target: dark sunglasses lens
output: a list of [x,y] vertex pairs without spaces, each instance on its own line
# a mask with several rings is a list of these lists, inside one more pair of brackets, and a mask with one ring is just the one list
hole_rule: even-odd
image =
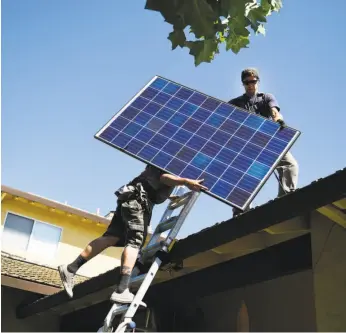
[[245,85],[254,84],[255,84],[259,81],[257,80],[251,80],[249,81],[243,81]]

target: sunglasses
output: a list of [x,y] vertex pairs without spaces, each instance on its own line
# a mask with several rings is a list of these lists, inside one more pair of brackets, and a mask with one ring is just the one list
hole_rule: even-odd
[[243,81],[243,83],[244,85],[255,84],[259,81],[257,80],[249,80],[247,81]]

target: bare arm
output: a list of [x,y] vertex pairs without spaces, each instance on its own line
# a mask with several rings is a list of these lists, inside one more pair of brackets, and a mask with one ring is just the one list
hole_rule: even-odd
[[176,186],[183,185],[187,186],[190,190],[196,191],[200,191],[202,189],[207,190],[207,187],[206,187],[202,185],[203,179],[199,180],[194,180],[186,178],[184,178],[164,173],[166,174],[161,175],[160,180],[163,184],[170,186]]
[[280,108],[278,103],[274,95],[272,94],[266,94],[265,97],[265,99],[268,104],[270,117],[271,117],[273,121],[278,122],[279,122],[282,127],[284,123],[282,115],[279,111],[280,111]]
[[164,173],[160,178],[160,181],[164,184],[170,186],[174,186],[185,185],[186,180],[187,179],[183,178],[168,174]]
[[273,120],[277,122],[279,120],[283,120],[283,118],[279,111],[276,109],[278,108],[272,107],[270,109],[270,114]]

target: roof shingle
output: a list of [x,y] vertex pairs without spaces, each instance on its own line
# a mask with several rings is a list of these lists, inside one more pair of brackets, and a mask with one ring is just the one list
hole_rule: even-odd
[[[44,285],[62,288],[60,277],[57,269],[55,269],[40,265],[28,262],[24,260],[13,258],[11,256],[2,254],[1,257],[1,274],[5,276],[11,277],[33,282],[42,284]],[[76,275],[75,280],[76,285],[77,284],[85,281],[89,278],[80,275]]]

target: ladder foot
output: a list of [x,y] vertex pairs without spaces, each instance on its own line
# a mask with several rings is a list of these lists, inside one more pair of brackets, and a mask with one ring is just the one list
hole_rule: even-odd
[[113,328],[111,327],[106,328],[103,326],[99,328],[97,332],[113,332]]
[[136,327],[136,323],[134,321],[130,321],[132,322],[128,323],[128,327],[131,329],[135,329]]

